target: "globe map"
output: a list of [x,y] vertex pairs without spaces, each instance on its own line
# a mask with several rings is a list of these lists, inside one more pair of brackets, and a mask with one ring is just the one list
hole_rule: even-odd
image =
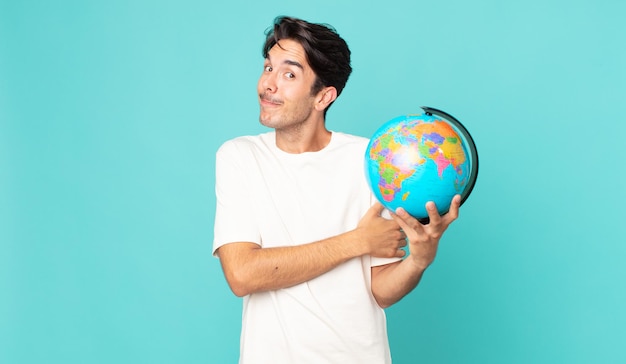
[[[426,114],[399,116],[389,121],[380,127],[370,140],[365,157],[365,169],[367,178],[374,194],[385,207],[393,211],[401,206],[410,214],[419,219],[428,217],[425,207],[426,202],[434,201],[440,214],[446,213],[454,195],[461,194],[463,203],[471,191],[476,179],[478,159],[474,143],[466,129],[455,119],[449,115],[436,109],[425,108]],[[444,118],[433,114],[437,112],[448,117]]]

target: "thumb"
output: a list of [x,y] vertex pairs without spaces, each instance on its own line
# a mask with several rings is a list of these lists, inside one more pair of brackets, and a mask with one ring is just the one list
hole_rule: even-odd
[[384,209],[384,206],[379,202],[375,202],[369,209],[366,214],[367,217],[372,217],[381,216],[382,213]]
[[402,208],[398,208],[395,213],[391,213],[392,218],[394,219],[405,233],[412,231],[417,231],[423,229],[423,225],[416,221],[414,217],[409,214]]
[[410,229],[410,227],[405,220],[404,220],[402,216],[401,216],[396,213],[391,212],[390,214],[392,218],[392,219],[396,221],[400,227],[402,229],[406,231],[409,229]]

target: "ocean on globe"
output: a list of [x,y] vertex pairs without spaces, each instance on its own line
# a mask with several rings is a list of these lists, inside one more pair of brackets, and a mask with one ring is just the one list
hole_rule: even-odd
[[423,107],[424,113],[400,116],[392,119],[381,126],[370,139],[365,156],[365,169],[366,177],[373,193],[383,206],[392,211],[401,206],[412,216],[422,221],[427,220],[428,216],[425,206],[428,201],[433,201],[442,215],[448,212],[453,196],[461,194],[461,204],[466,200],[475,185],[478,169],[478,156],[474,142],[469,133],[461,123],[449,114],[433,108]]

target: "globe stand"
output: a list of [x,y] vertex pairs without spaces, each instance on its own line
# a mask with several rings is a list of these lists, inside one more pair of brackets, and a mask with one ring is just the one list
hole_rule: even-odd
[[[430,116],[435,115],[440,117],[446,120],[458,130],[467,143],[466,143],[470,150],[470,154],[475,157],[471,164],[470,179],[467,186],[461,195],[461,205],[464,203],[474,188],[478,173],[478,153],[474,141],[469,132],[455,117],[443,111],[431,107],[421,106],[425,113],[425,114]],[[431,221],[428,217],[418,219],[419,222],[423,224],[427,224]]]

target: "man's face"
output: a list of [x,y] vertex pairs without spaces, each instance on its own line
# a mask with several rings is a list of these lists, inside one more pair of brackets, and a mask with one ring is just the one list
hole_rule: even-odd
[[311,115],[314,110],[315,96],[311,94],[311,89],[316,77],[309,65],[303,47],[297,42],[290,39],[283,39],[271,48],[264,63],[264,69],[257,86],[260,105],[260,122],[265,126],[277,129],[283,129],[300,126],[310,120]]

